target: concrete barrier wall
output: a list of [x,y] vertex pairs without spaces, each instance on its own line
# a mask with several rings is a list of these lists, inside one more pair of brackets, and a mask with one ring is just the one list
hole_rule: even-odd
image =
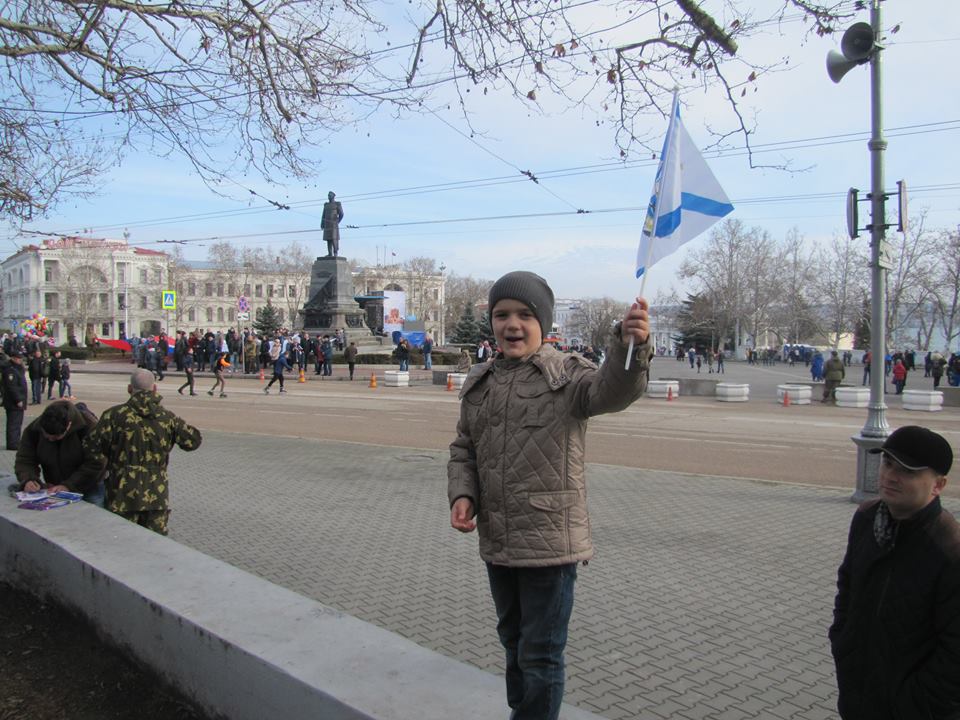
[[[11,497],[0,498],[0,578],[81,612],[106,637],[147,664],[211,714],[238,720],[267,718],[345,720],[372,718],[379,720],[447,720],[453,717],[497,718],[507,716],[502,679],[419,646],[395,634],[349,616],[134,525],[114,515],[84,503],[42,512],[19,510]],[[566,706],[561,716],[570,720],[587,720],[597,716]]]

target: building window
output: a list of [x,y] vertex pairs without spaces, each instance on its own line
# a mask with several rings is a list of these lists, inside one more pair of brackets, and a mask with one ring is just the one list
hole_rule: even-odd
[[213,321],[213,310],[211,307],[207,307],[206,310],[206,318],[208,323]]
[[255,295],[258,299],[259,298],[263,297],[263,287],[260,283],[255,286]]
[[232,307],[228,309],[228,321],[232,324],[236,319],[236,310]]
[[126,268],[125,264],[117,264],[117,276],[119,284],[126,284]]
[[245,297],[249,297],[251,292],[251,288],[250,284],[245,284],[243,288],[243,294]]
[[297,290],[295,285],[291,285],[289,286],[288,287],[288,297],[295,298],[297,295]]
[[235,296],[235,287],[236,287],[234,283],[229,283],[227,287],[227,292],[228,296],[233,297]]
[[218,307],[217,310],[217,322],[221,323],[224,322],[224,311],[222,307]]
[[51,282],[55,281],[56,277],[56,261],[44,261],[44,270],[45,282]]
[[126,310],[126,293],[119,293],[117,296],[117,306],[119,310]]
[[188,320],[192,322],[196,321],[196,312],[195,308],[189,308],[187,315],[188,315]]
[[158,285],[162,283],[162,269],[154,269],[154,283],[158,284]]
[[268,284],[267,287],[267,297],[271,299],[274,295],[274,287],[272,284]]
[[108,293],[99,293],[98,301],[100,310],[106,310],[108,303]]
[[44,306],[47,311],[52,311],[56,312],[58,309],[58,293],[44,293]]
[[282,285],[278,285],[276,289],[277,296],[279,297],[283,297],[284,293],[284,286]]
[[105,337],[109,337],[112,333],[111,323],[107,322],[103,322],[101,326],[101,336]]
[[147,269],[141,268],[139,272],[140,282],[145,285],[148,281],[148,274]]
[[144,310],[148,309],[148,299],[146,296],[142,295],[140,297],[140,309]]
[[205,283],[204,294],[205,296],[209,297],[213,296],[213,283],[209,282]]
[[196,295],[196,282],[188,282],[187,289],[187,295],[192,297]]
[[224,284],[222,283],[217,283],[216,289],[218,298],[219,297],[223,297],[224,295]]

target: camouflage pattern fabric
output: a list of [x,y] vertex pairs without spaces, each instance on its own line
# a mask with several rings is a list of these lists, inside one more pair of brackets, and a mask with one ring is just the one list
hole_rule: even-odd
[[139,391],[134,393],[126,403],[110,408],[103,413],[98,424],[85,440],[84,447],[107,463],[108,475],[106,481],[106,509],[122,515],[147,511],[167,511],[169,497],[167,471],[170,452],[175,444],[185,451],[192,451],[200,446],[202,440],[200,431],[160,405],[161,395],[151,391]]

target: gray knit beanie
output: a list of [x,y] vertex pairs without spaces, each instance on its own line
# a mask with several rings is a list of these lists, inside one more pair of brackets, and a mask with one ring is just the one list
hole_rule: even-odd
[[553,327],[554,296],[552,290],[543,278],[531,272],[523,271],[514,271],[503,276],[493,284],[490,290],[488,300],[488,310],[491,316],[497,302],[506,298],[519,300],[532,309],[540,323],[544,339]]

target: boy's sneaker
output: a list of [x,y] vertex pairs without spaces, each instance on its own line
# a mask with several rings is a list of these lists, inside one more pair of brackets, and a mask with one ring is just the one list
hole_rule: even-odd
[[209,391],[206,393],[210,396],[213,396],[214,394],[213,390]]
[[265,395],[269,395],[270,391],[269,388],[264,388],[263,391]]
[[281,394],[286,394],[286,393],[285,389],[281,388],[279,392]]
[[219,397],[221,398],[225,398],[228,396],[224,393],[220,393]]

